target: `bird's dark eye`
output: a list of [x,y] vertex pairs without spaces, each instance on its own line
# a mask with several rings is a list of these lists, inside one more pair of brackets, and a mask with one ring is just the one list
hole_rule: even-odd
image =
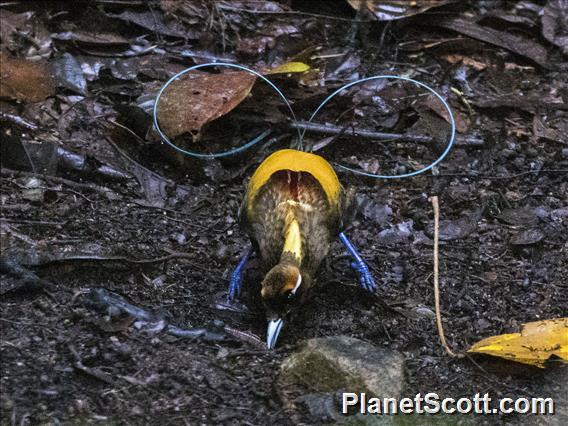
[[284,294],[285,298],[288,300],[294,299],[295,295],[292,291],[293,290],[287,290]]

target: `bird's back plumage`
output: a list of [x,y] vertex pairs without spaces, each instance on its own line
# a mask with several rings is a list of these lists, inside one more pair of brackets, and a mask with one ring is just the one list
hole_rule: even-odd
[[[285,251],[286,238],[289,227],[298,225],[301,240],[299,251],[293,249],[296,243],[292,241],[289,245],[291,254],[296,256],[302,270],[312,276],[323,259],[328,253],[330,243],[337,233],[338,211],[331,205],[321,185],[310,173],[282,170],[274,173],[259,190],[253,207],[247,210],[247,215],[250,236],[258,250],[264,267],[268,269],[278,263]],[[295,225],[291,225],[290,221],[296,221]]]
[[[313,275],[321,262],[328,252],[330,244],[339,231],[341,217],[342,189],[336,174],[331,165],[323,158],[314,154],[290,149],[275,152],[264,160],[254,173],[249,183],[241,215],[245,226],[266,270],[279,262],[282,257],[284,249],[293,248],[299,242],[301,253],[294,253],[304,273]],[[287,239],[294,226],[298,226],[302,241],[295,241],[293,237]]]
[[335,172],[329,163],[320,156],[295,150],[280,150],[268,157],[257,169],[251,178],[241,210],[241,223],[249,235],[256,251],[260,258],[264,273],[260,292],[264,305],[268,322],[267,333],[267,344],[270,349],[274,346],[283,323],[295,308],[301,305],[309,295],[317,269],[329,251],[331,243],[341,231],[345,214],[350,208],[353,192],[343,190]]

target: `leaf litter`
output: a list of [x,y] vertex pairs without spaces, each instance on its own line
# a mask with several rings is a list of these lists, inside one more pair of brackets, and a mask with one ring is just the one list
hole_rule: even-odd
[[[2,149],[9,147],[11,156],[2,155],[1,230],[2,252],[20,253],[2,266],[2,409],[20,423],[113,421],[138,424],[154,417],[173,424],[215,422],[220,389],[233,396],[223,402],[223,417],[239,423],[320,423],[325,420],[298,407],[282,410],[272,390],[280,361],[303,339],[344,333],[406,354],[406,395],[438,389],[446,395],[467,395],[474,389],[488,389],[493,397],[524,397],[554,390],[559,372],[556,360],[537,373],[508,368],[490,358],[475,358],[483,370],[467,359],[450,361],[441,354],[433,322],[430,281],[432,240],[429,195],[438,192],[442,206],[441,262],[444,315],[452,348],[466,348],[483,336],[514,333],[535,319],[565,317],[567,214],[566,85],[564,79],[562,2],[535,3],[449,2],[364,2],[370,14],[358,12],[347,2],[214,2],[154,2],[100,0],[79,9],[51,1],[48,8],[5,2],[0,9],[2,49],[25,70],[39,69],[0,101]],[[481,138],[479,145],[458,144],[439,168],[439,176],[378,182],[340,173],[343,184],[357,188],[362,207],[348,231],[381,284],[380,297],[386,306],[403,306],[386,315],[360,293],[338,243],[318,277],[327,284],[282,336],[282,347],[274,353],[262,350],[264,321],[255,290],[262,277],[254,260],[247,269],[241,312],[214,309],[248,240],[237,229],[239,205],[247,175],[271,149],[289,146],[294,129],[289,124],[285,110],[259,82],[240,85],[230,109],[210,94],[214,107],[184,128],[189,144],[205,149],[235,147],[273,125],[267,145],[237,157],[214,162],[180,161],[152,135],[150,113],[156,92],[172,75],[194,64],[218,61],[240,63],[261,72],[298,61],[311,68],[305,72],[271,75],[304,120],[333,89],[364,75],[397,74],[425,81],[446,97],[462,122],[460,136]],[[421,103],[405,86],[382,83],[343,96],[323,111],[316,126],[333,126],[335,133],[306,132],[306,142],[327,158],[369,170],[399,172],[417,169],[443,145],[448,120],[435,104]],[[149,307],[159,320],[145,322],[122,316],[105,325],[106,313],[86,308],[84,290],[102,288],[137,307]],[[403,133],[409,130],[441,140],[440,145],[369,141],[358,131]],[[231,339],[210,343],[184,338],[184,330],[218,331],[221,318]],[[187,112],[190,95],[180,90],[172,107]],[[178,336],[165,333],[168,324],[176,324]],[[122,177],[101,173],[106,166]],[[54,66],[68,70],[52,76]]]

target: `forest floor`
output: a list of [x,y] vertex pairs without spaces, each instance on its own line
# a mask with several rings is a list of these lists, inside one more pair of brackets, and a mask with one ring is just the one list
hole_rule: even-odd
[[[523,323],[566,315],[568,264],[568,88],[566,58],[549,37],[555,9],[551,5],[542,19],[542,2],[458,2],[388,22],[354,11],[347,2],[263,2],[252,9],[251,2],[149,2],[104,0],[72,6],[70,2],[1,2],[3,69],[18,58],[33,58],[54,70],[56,89],[43,95],[38,87],[2,93],[1,239],[4,259],[1,292],[1,424],[88,423],[137,424],[319,424],[301,405],[291,410],[280,402],[273,386],[281,363],[304,339],[345,334],[400,352],[406,357],[404,395],[433,392],[457,398],[487,392],[494,398],[545,396],[560,375],[558,364],[542,369],[481,357],[450,358],[441,347],[433,317],[431,195],[439,195],[442,213],[440,255],[441,303],[448,342],[457,352],[488,336],[518,331]],[[312,67],[303,77],[274,75],[274,79],[291,100],[297,116],[304,119],[333,90],[358,77],[385,74],[405,75],[426,82],[449,100],[456,113],[459,143],[436,169],[408,179],[380,180],[339,172],[340,181],[356,188],[361,210],[347,231],[379,283],[376,299],[361,290],[338,240],[317,277],[323,286],[286,326],[274,352],[236,334],[219,341],[180,338],[142,327],[129,315],[112,316],[89,307],[87,289],[105,288],[183,328],[198,327],[213,331],[224,325],[264,338],[266,323],[256,295],[260,278],[254,259],[246,272],[242,311],[221,310],[231,272],[250,243],[238,226],[238,211],[248,177],[269,149],[262,148],[224,160],[191,160],[169,153],[150,130],[151,120],[144,105],[176,71],[216,59],[266,70],[295,59]],[[372,88],[390,107],[370,117],[379,104],[332,102],[319,122],[331,122],[348,110],[357,127],[399,133],[411,126],[443,141],[449,129],[440,108],[427,104],[393,104],[394,96],[412,92],[410,85],[382,84]],[[327,159],[369,172],[403,173],[428,165],[441,151],[402,143],[376,143],[342,134],[336,141],[313,132],[304,136]],[[203,150],[239,145],[263,124],[237,125],[231,115],[215,131],[230,135]],[[248,108],[268,123],[283,123],[284,109],[253,90]],[[540,419],[515,415],[483,418],[485,424],[539,423]],[[275,124],[277,134],[270,149],[290,143],[295,132]],[[42,86],[29,76],[23,85]],[[50,282],[46,290],[38,289],[37,283]],[[30,155],[30,144],[43,146]]]

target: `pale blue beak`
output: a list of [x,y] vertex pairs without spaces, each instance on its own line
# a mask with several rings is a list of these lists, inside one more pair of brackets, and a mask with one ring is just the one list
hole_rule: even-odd
[[281,329],[284,324],[284,320],[280,318],[276,318],[278,319],[269,320],[268,324],[267,333],[267,345],[268,349],[274,349]]

